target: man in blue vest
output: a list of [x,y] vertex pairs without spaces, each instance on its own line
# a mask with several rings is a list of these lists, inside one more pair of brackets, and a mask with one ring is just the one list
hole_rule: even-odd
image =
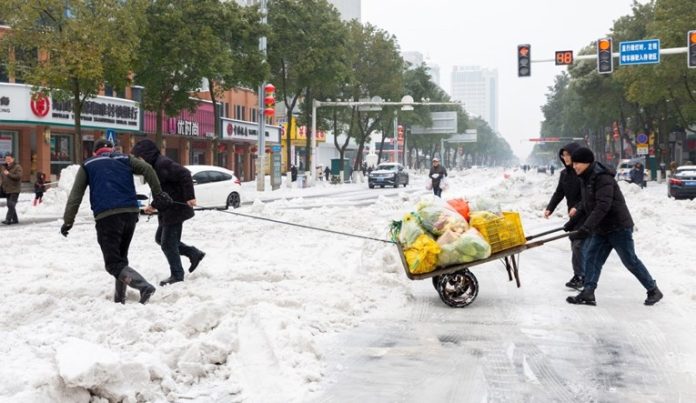
[[130,286],[140,292],[140,303],[145,304],[155,291],[154,287],[129,265],[128,252],[138,219],[139,209],[133,175],[143,175],[154,194],[153,205],[158,209],[166,209],[171,203],[171,198],[162,190],[155,172],[149,164],[136,158],[113,151],[113,144],[105,139],[100,139],[95,142],[93,156],[85,161],[78,170],[65,209],[61,234],[67,236],[72,227],[87,186],[90,186],[90,203],[96,223],[97,239],[103,255],[106,270],[115,278],[115,286],[114,303],[125,303],[126,287]]

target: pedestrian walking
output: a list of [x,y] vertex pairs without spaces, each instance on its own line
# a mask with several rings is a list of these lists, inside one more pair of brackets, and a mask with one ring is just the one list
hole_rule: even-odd
[[[195,213],[193,209],[196,204],[195,192],[190,171],[168,157],[161,154],[160,150],[152,140],[144,139],[137,143],[131,151],[134,156],[142,159],[154,168],[162,188],[173,200],[173,205],[165,210],[158,213],[158,226],[155,236],[155,241],[161,248],[168,262],[170,270],[170,276],[158,284],[162,286],[184,281],[184,272],[180,256],[185,256],[190,260],[189,273],[194,272],[206,254],[195,247],[181,242],[183,227],[183,222],[193,217]],[[145,212],[152,214],[156,210],[151,206],[145,207]]]
[[128,252],[139,215],[139,207],[133,178],[134,174],[143,175],[154,195],[152,204],[161,211],[171,204],[171,198],[162,190],[154,169],[145,162],[129,156],[114,152],[112,143],[101,138],[95,142],[93,156],[86,160],[78,170],[65,209],[60,233],[66,238],[73,226],[75,218],[88,185],[90,189],[90,203],[96,223],[97,241],[102,252],[106,270],[115,278],[114,302],[125,304],[127,285],[140,291],[140,303],[145,304],[155,291],[155,287],[148,282],[134,269],[129,265]]
[[441,197],[442,190],[441,186],[442,182],[447,175],[447,171],[440,163],[439,158],[435,157],[432,161],[432,165],[429,172],[429,176],[432,184],[432,189],[435,196]]
[[642,188],[646,187],[645,186],[644,175],[644,170],[643,166],[640,162],[636,162],[634,166],[629,173],[630,181],[635,184]]
[[[567,297],[567,302],[574,304],[596,305],[595,294],[602,268],[612,250],[616,251],[625,267],[635,276],[647,291],[647,297],[644,302],[645,305],[653,305],[662,299],[663,295],[652,276],[636,254],[632,233],[634,224],[624,198],[612,172],[602,164],[594,160],[594,155],[590,149],[582,147],[573,152],[571,156],[574,168],[581,181],[582,200],[577,211],[586,215],[585,223],[579,228],[579,233],[589,235],[585,242],[585,268],[584,289],[576,296]],[[571,231],[575,226],[574,217],[563,227],[567,231]]]
[[[573,217],[579,214],[576,207],[581,203],[581,182],[573,168],[571,157],[572,152],[582,147],[576,143],[569,143],[559,150],[559,157],[565,168],[560,171],[558,184],[544,212],[544,217],[548,219],[561,201],[565,198],[569,217]],[[571,244],[571,259],[573,272],[573,276],[565,285],[570,288],[577,289],[581,289],[583,285],[584,275],[583,245],[585,237],[575,234],[569,236]],[[584,224],[584,216],[579,216],[575,218],[574,225],[570,230],[577,230]]]
[[33,206],[42,203],[42,198],[46,190],[45,178],[45,174],[41,172],[37,172],[36,176],[36,180],[34,184],[34,190],[35,196],[33,202]]
[[328,166],[324,169],[324,174],[326,182],[327,181],[329,181],[331,172],[331,170]]
[[6,217],[2,224],[7,225],[17,224],[19,223],[16,211],[16,206],[21,188],[22,167],[16,162],[13,153],[6,153],[5,156],[4,163],[0,169],[0,173],[2,174],[2,189],[7,199],[7,210]]
[[291,176],[291,181],[294,182],[297,180],[298,171],[295,165],[291,165],[291,170],[290,168]]

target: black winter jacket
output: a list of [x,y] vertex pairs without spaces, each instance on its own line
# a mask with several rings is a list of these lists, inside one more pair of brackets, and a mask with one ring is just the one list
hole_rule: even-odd
[[590,232],[603,235],[618,230],[632,228],[634,224],[622,193],[612,171],[599,162],[594,162],[579,176],[582,182],[582,200],[580,209],[587,217],[583,224]]
[[[439,163],[437,167],[431,166],[429,173],[429,177],[431,178],[432,182],[432,187],[435,189],[440,187],[441,180],[448,175],[446,169],[440,164]],[[433,178],[433,174],[438,174],[437,178]]]
[[180,223],[195,216],[193,208],[185,204],[189,200],[195,199],[195,193],[193,185],[193,181],[190,173],[187,169],[171,159],[161,154],[155,143],[147,138],[137,143],[132,150],[133,155],[142,158],[154,168],[161,185],[163,191],[169,194],[174,201],[179,203],[172,204],[167,210],[157,212],[159,221],[163,225],[168,225]]

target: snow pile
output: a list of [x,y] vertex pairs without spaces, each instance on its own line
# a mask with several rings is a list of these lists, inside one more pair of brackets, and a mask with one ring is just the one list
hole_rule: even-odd
[[[84,402],[91,401],[254,401],[273,402],[306,401],[322,389],[327,366],[326,355],[318,346],[378,312],[402,309],[413,296],[413,282],[407,279],[394,245],[246,218],[219,211],[200,211],[184,225],[183,241],[208,252],[199,269],[175,286],[159,287],[148,306],[137,304],[138,293],[129,288],[127,305],[113,304],[113,279],[104,270],[86,195],[79,220],[67,239],[60,236],[56,222],[2,228],[3,235],[20,241],[3,250],[5,282],[0,292],[0,328],[2,364],[0,368],[0,401],[45,401]],[[644,190],[621,184],[639,230],[635,234],[638,253],[671,299],[694,303],[695,270],[682,264],[690,259],[688,239],[674,234],[693,233],[694,228],[680,220],[696,209],[693,201],[669,201],[670,209],[655,207],[667,203],[663,187],[652,183]],[[450,177],[450,189],[442,196],[492,200],[504,210],[520,210],[527,234],[564,224],[565,210],[563,203],[549,221],[541,215],[556,185],[558,176],[491,169],[458,172]],[[371,205],[297,209],[309,199],[291,199],[291,195],[269,203],[257,202],[236,212],[338,231],[385,239],[390,221],[399,218],[416,203],[419,193],[402,191],[395,197],[380,197]],[[140,219],[131,247],[130,264],[154,283],[169,276],[167,261],[154,241],[157,220]],[[57,189],[50,190],[41,209],[28,207],[19,216],[52,212],[61,216],[75,171],[66,170]],[[423,177],[412,177],[413,186],[422,189]],[[303,194],[301,189],[286,189],[293,193]],[[567,242],[558,242],[559,247],[567,248]]]

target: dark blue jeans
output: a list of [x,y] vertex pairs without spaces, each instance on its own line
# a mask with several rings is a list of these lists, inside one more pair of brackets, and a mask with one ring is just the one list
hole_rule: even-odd
[[646,290],[652,290],[656,285],[655,281],[652,277],[645,266],[635,254],[634,242],[632,236],[633,228],[614,231],[604,235],[594,234],[585,240],[584,252],[585,256],[585,274],[584,287],[588,288],[595,289],[601,273],[602,268],[612,250],[616,250],[623,264],[640,282]]
[[199,252],[195,247],[189,246],[181,242],[182,231],[183,223],[163,225],[160,223],[157,229],[155,237],[156,244],[160,245],[166,257],[170,267],[171,276],[178,279],[184,279],[184,271],[182,265],[180,256],[182,255],[190,258]]

